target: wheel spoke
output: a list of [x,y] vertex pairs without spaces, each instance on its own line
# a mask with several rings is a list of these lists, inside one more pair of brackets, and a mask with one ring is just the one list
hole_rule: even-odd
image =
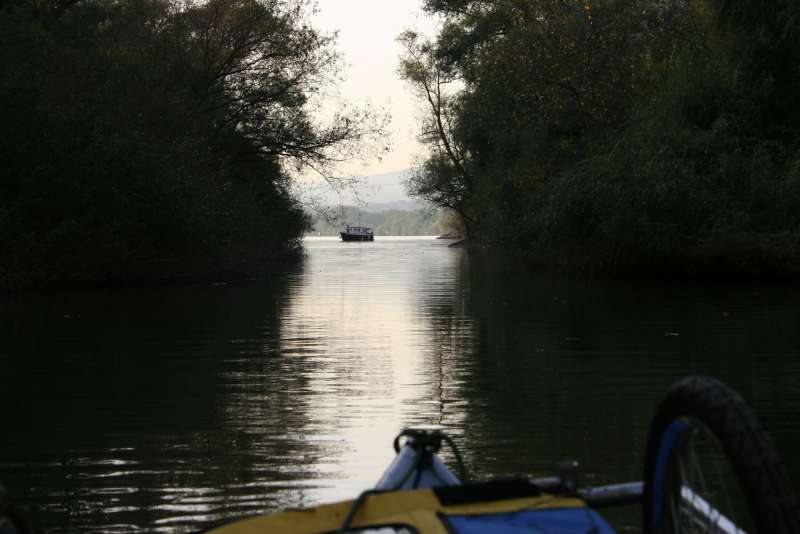
[[672,386],[656,411],[648,440],[645,480],[645,494],[649,500],[645,504],[644,531],[650,533],[662,527],[662,531],[677,534],[734,534],[748,532],[770,532],[776,534],[794,534],[800,532],[800,505],[792,490],[791,483],[777,454],[752,411],[737,393],[715,379],[695,376],[685,378]]
[[685,451],[681,450],[677,457],[679,477],[678,483],[673,491],[679,504],[678,508],[679,512],[679,522],[685,526],[685,531],[690,532],[693,530],[694,520],[694,513],[691,506],[687,506],[687,502],[683,499],[681,489],[685,483],[690,485],[692,467],[691,463],[686,462]]
[[[705,476],[703,474],[703,470],[696,449],[696,442],[700,432],[700,427],[693,426],[689,440],[689,448],[688,453],[691,462],[692,470],[699,482],[699,494],[707,497],[711,496]],[[706,524],[706,532],[710,533],[715,531],[714,526],[714,513],[705,516]],[[690,489],[695,490],[694,484],[690,484]]]
[[[719,442],[713,434],[707,433],[707,438],[714,443],[716,449],[721,453],[714,455],[714,464],[717,474],[717,478],[720,482],[720,490],[721,496],[719,504],[725,506],[724,510],[716,508],[732,521],[739,518],[735,514],[736,510],[733,505],[733,501],[728,483],[730,479],[730,474],[728,469],[723,466],[724,453],[721,452],[722,448]],[[737,527],[737,533],[741,531]]]
[[737,527],[731,528],[735,510],[730,493],[729,479],[725,477],[726,472],[721,465],[721,459],[725,458],[719,443],[703,424],[693,421],[687,435],[677,447],[674,456],[676,481],[675,486],[670,493],[669,510],[672,515],[673,532],[683,533],[720,533],[743,532]]

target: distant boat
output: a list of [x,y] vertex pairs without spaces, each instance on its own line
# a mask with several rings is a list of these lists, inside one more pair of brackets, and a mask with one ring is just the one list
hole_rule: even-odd
[[340,237],[342,241],[374,241],[374,236],[373,229],[369,227],[359,226],[353,226],[347,225],[344,231],[340,232]]

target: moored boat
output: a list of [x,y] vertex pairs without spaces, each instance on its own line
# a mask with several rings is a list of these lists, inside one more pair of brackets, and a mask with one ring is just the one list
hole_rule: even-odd
[[347,225],[344,231],[340,232],[340,239],[343,241],[374,241],[374,233],[372,228],[364,226],[355,226]]

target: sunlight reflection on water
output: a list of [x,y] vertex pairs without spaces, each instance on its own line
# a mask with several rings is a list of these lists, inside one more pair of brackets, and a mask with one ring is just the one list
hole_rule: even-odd
[[[796,290],[745,287],[729,288],[577,282],[534,276],[508,264],[431,239],[381,238],[372,243],[342,243],[326,237],[306,240],[306,257],[298,267],[253,284],[36,296],[0,302],[0,358],[8,391],[0,413],[6,432],[0,443],[0,478],[30,510],[35,523],[54,532],[185,532],[207,527],[227,518],[347,498],[374,484],[393,455],[391,441],[403,426],[441,424],[462,446],[468,466],[481,477],[513,473],[548,474],[557,459],[580,458],[587,483],[614,482],[638,478],[647,425],[654,405],[672,379],[691,372],[714,374],[736,386],[753,403],[784,452],[800,446],[800,370],[797,331],[800,303]],[[792,474],[800,471],[800,462],[787,457]],[[639,520],[626,515],[621,520],[630,527]]]

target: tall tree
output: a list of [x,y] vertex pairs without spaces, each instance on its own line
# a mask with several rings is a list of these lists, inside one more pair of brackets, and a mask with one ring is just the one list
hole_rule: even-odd
[[371,111],[344,107],[327,122],[320,117],[320,97],[336,78],[340,65],[333,37],[318,32],[308,23],[311,3],[305,0],[245,0],[196,2],[177,0],[51,0],[18,0],[0,5],[0,103],[7,112],[0,124],[0,286],[8,287],[206,276],[261,269],[265,260],[294,248],[308,220],[289,193],[291,174],[298,166],[307,165],[326,173],[340,159],[381,147],[385,118]]
[[[649,58],[669,56],[678,35],[690,35],[691,28],[682,23],[688,4],[679,0],[672,2],[623,0],[548,2],[537,0],[515,0],[500,2],[473,0],[429,0],[424,3],[426,11],[443,18],[443,27],[432,44],[419,39],[412,31],[402,35],[405,51],[400,71],[417,89],[422,101],[428,104],[429,114],[422,124],[422,139],[431,147],[429,160],[422,164],[409,190],[442,205],[457,192],[471,199],[469,214],[472,226],[489,221],[482,226],[507,232],[496,218],[518,220],[527,210],[526,197],[535,195],[540,183],[571,165],[581,154],[593,136],[625,124],[639,89],[639,67]],[[440,105],[437,97],[438,79],[459,87]],[[436,117],[446,117],[445,128],[429,128],[439,122]],[[431,196],[428,191],[450,193]]]
[[409,82],[428,110],[419,138],[431,151],[430,157],[423,165],[412,172],[407,185],[410,193],[435,205],[453,210],[461,216],[467,233],[474,220],[470,212],[470,203],[473,192],[473,181],[470,173],[468,155],[456,134],[456,125],[458,106],[457,100],[453,97],[451,86],[458,80],[446,67],[442,58],[437,55],[433,44],[412,31],[405,31],[398,39],[404,50],[399,69],[400,75]]

